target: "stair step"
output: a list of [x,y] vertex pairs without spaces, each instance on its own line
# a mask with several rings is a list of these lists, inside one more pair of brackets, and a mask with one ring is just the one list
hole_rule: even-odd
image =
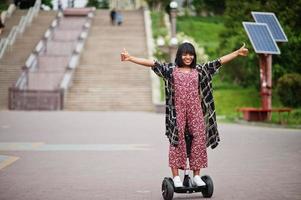
[[120,53],[124,47],[128,49],[132,55],[143,57],[147,57],[146,44],[146,40],[143,17],[142,11],[129,11],[123,12],[125,23],[121,26],[112,26],[109,17],[109,11],[105,10],[97,10],[93,20],[91,29],[85,45],[85,50],[81,57],[80,64],[76,69],[73,81],[73,84],[66,97],[67,101],[64,109],[71,110],[121,110],[144,111],[152,111],[153,107],[151,99],[151,88],[150,73],[148,69],[138,66],[134,64],[120,61]]
[[[6,52],[3,57],[0,61],[0,108],[1,110],[5,109],[6,110],[8,106],[8,90],[16,81],[22,72],[21,68],[32,51],[40,40],[43,35],[46,31],[50,24],[54,19],[58,12],[50,11],[40,11],[38,17],[34,18],[31,26],[26,28],[22,36],[17,38],[13,46],[8,50]],[[23,11],[17,10],[10,19],[16,21],[20,20],[22,14],[26,14],[27,11],[21,10]]]

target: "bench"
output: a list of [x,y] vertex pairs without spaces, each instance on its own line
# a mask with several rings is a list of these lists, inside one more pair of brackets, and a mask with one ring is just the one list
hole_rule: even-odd
[[[277,108],[267,109],[248,107],[243,107],[236,110],[243,113],[243,118],[247,121],[264,121],[268,120],[269,117],[272,112],[278,112],[278,119],[279,123],[283,124],[288,122],[289,117],[290,113],[293,110],[290,108]],[[288,116],[286,120],[284,118],[282,115],[282,113],[288,113]]]

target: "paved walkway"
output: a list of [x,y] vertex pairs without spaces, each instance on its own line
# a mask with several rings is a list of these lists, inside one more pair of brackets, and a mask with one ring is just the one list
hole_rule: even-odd
[[[79,200],[87,199],[92,200],[146,200],[161,199],[161,183],[164,176],[169,176],[170,172],[167,163],[167,155],[168,145],[167,140],[163,134],[164,126],[164,116],[160,114],[137,112],[0,112],[0,200],[64,200],[68,199]],[[270,199],[277,200],[301,200],[301,130],[277,129],[229,124],[219,124],[222,142],[216,150],[209,150],[209,167],[201,173],[208,174],[213,178],[215,189],[212,199],[219,200]],[[200,199],[201,194],[186,195],[176,194],[174,199]]]

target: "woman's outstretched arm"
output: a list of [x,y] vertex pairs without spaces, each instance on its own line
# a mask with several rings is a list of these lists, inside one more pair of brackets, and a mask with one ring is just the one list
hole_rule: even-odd
[[231,53],[221,57],[220,60],[221,64],[224,64],[232,60],[238,56],[247,56],[248,54],[248,50],[249,49],[245,48],[245,42],[242,47],[239,49]]
[[142,58],[135,57],[130,55],[126,50],[127,49],[124,49],[121,54],[121,61],[129,61],[135,63],[139,65],[144,65],[142,66],[151,67],[155,65],[153,64],[155,64],[153,60],[146,59]]

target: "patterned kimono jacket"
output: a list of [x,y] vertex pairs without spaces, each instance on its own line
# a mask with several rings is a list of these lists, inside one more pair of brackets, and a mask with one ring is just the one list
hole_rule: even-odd
[[[205,122],[206,130],[206,143],[207,147],[215,148],[220,140],[219,135],[217,128],[215,109],[214,101],[212,91],[212,76],[217,73],[221,63],[219,59],[201,65],[199,64],[195,65],[199,75],[199,87],[200,103],[202,107]],[[176,66],[172,63],[164,63],[162,64],[156,61],[152,69],[158,76],[162,77],[165,83],[166,109],[166,135],[173,146],[177,146],[178,142],[179,142],[178,131],[176,120],[176,114],[174,94],[175,92],[173,77],[173,71]]]

